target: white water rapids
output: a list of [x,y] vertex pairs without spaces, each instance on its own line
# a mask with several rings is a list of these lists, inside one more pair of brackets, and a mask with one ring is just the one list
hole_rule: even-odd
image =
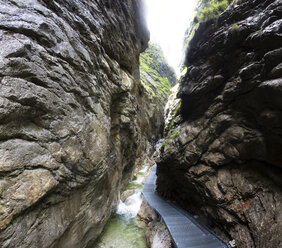
[[140,209],[141,203],[142,205],[142,199],[141,192],[137,192],[127,198],[123,203],[121,200],[118,206],[117,211],[116,213],[119,215],[124,215],[125,217],[132,218],[136,217],[137,214]]
[[116,213],[110,220],[106,226],[101,236],[98,241],[93,248],[146,248],[145,231],[144,229],[140,227],[140,221],[137,220],[136,217],[140,209],[142,202],[142,191],[143,185],[145,178],[149,171],[149,166],[145,165],[138,173],[136,179],[130,182],[127,188],[124,193],[128,191],[129,195],[124,201],[120,200]]

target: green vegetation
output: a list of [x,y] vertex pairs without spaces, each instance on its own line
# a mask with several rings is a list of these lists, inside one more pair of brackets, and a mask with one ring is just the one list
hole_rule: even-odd
[[259,34],[261,34],[263,30],[263,29],[262,25],[258,31]]
[[217,18],[229,5],[232,1],[230,0],[214,0],[210,1],[203,1],[202,5],[197,11],[197,13],[194,19],[194,23],[197,23],[206,21],[212,18]]
[[184,65],[181,72],[181,76],[184,76],[187,72],[188,68],[185,66]]
[[179,136],[179,132],[177,131],[176,131],[171,135],[175,138]]
[[156,97],[155,91],[152,89],[154,88],[152,88],[141,80],[141,83],[142,85],[145,89],[152,97]]
[[177,130],[173,129],[172,128],[169,132],[169,133],[164,139],[164,140],[161,145],[161,149],[163,149],[167,152],[171,151],[172,150],[172,146],[170,145],[170,141],[175,139],[175,138],[179,137],[179,132]]
[[175,108],[172,112],[172,118],[169,125],[169,131],[170,129],[169,133],[170,132],[172,127],[173,127],[175,119],[175,117],[179,114],[181,106],[181,101],[179,101],[179,102]]
[[144,187],[142,186],[144,185],[140,184],[137,183],[133,181],[131,182],[127,185],[126,190],[137,189],[141,189]]
[[240,29],[240,26],[237,24],[233,24],[230,30],[231,34],[232,33]]
[[172,118],[169,125],[169,129],[171,129],[173,127],[174,123],[174,118]]
[[175,84],[176,80],[175,72],[167,63],[161,50],[159,46],[155,44],[149,43],[149,46],[146,51],[141,54],[140,59],[141,83],[146,90],[152,97],[156,97],[160,98],[165,99],[170,95],[171,86]]
[[[184,40],[184,48],[185,52],[188,49],[190,41],[192,40],[198,28],[200,23],[203,22],[207,21],[210,19],[216,18],[217,19],[222,12],[226,10],[227,7],[231,4],[233,0],[198,0],[198,6],[195,11],[195,16],[193,20],[190,24],[188,29],[186,30]],[[183,59],[183,63],[185,59],[185,57],[184,56]]]
[[175,108],[172,113],[173,117],[174,117],[179,113],[181,106],[181,101],[179,101],[179,102]]
[[200,157],[201,153],[197,151],[192,152],[197,156]]
[[162,143],[160,149],[163,149],[167,151],[169,149],[170,151],[171,148],[168,144],[168,138],[166,137],[164,141]]

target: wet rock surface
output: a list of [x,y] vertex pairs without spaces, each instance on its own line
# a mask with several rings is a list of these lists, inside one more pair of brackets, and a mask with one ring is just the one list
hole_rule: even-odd
[[161,123],[156,124],[153,103],[139,83],[139,53],[146,48],[149,37],[142,15],[142,3],[138,0],[114,1],[38,0],[0,0],[0,194],[0,246],[4,248],[13,247],[90,247],[102,230],[111,213],[116,208],[120,188],[127,183],[134,171],[151,151],[150,143],[158,139]]
[[179,94],[182,103],[179,115],[175,109],[170,111],[176,114],[174,122],[170,124],[168,135],[163,144],[158,163],[157,191],[163,196],[177,202],[192,213],[208,217],[210,227],[226,241],[235,239],[236,247],[245,248],[276,248],[281,246],[282,212],[282,186],[281,182],[282,170],[282,132],[282,97],[281,49],[282,39],[282,8],[281,1],[249,0],[251,1],[238,1],[221,14],[217,20],[212,19],[200,25],[189,45],[186,58],[187,73],[181,78]]
[[174,248],[173,242],[169,232],[165,225],[161,220],[160,216],[149,206],[145,199],[144,198],[139,212],[138,213],[138,219],[144,223],[146,228],[146,239],[148,246],[148,247],[155,248]]

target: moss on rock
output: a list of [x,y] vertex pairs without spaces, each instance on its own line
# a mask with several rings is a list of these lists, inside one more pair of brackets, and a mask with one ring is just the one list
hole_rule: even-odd
[[175,84],[176,80],[176,76],[174,71],[168,64],[165,58],[161,49],[158,45],[149,42],[149,46],[146,51],[141,54],[140,59],[141,84],[146,90],[153,98],[159,98],[164,104],[170,93],[171,86]]
[[215,0],[209,1],[205,0],[201,0],[199,5],[196,11],[196,14],[194,20],[195,23],[203,22],[208,20],[212,18],[217,18],[229,5],[232,1],[233,0]]

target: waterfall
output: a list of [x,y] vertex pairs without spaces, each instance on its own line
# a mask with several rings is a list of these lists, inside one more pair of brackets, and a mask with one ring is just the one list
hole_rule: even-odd
[[135,218],[137,214],[140,209],[141,203],[142,203],[142,199],[141,192],[137,192],[127,198],[123,203],[121,200],[118,206],[117,211],[116,213],[119,215],[122,215],[128,218]]

